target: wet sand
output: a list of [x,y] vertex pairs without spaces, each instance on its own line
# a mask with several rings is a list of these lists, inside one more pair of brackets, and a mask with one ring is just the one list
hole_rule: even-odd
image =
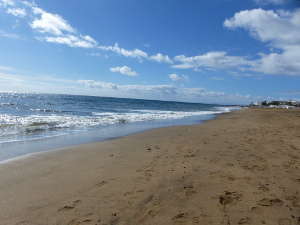
[[268,109],[256,108],[240,110],[221,115],[205,124],[164,128],[144,132],[104,142],[75,146],[60,150],[36,154],[32,156],[0,164],[0,224],[7,225],[20,224],[25,225],[74,224],[137,224],[205,224],[271,224],[288,225],[300,224],[300,109]]

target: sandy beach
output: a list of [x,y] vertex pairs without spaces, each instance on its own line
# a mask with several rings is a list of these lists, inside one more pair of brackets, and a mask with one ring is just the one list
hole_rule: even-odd
[[279,109],[249,108],[220,115],[215,119],[199,125],[169,127],[144,132],[107,141],[70,147],[63,149],[42,153],[0,164],[0,225],[32,225],[123,224],[133,225],[146,224],[178,225],[183,224],[216,224],[264,224],[295,225],[300,223],[300,109]]

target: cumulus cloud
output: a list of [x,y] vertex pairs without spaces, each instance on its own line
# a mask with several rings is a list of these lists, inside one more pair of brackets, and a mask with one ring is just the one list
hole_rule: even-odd
[[219,51],[209,52],[202,55],[192,56],[190,57],[183,55],[174,56],[173,61],[176,63],[170,67],[180,69],[194,69],[194,71],[200,71],[204,69],[211,69],[215,70],[224,69],[232,71],[239,71],[243,72],[250,71],[259,72],[264,74],[277,75],[299,76],[300,66],[300,10],[288,11],[281,10],[276,12],[259,8],[260,9],[246,10],[237,13],[231,18],[225,19],[223,26],[229,29],[244,29],[254,38],[261,42],[265,42],[270,48],[271,53],[259,53],[256,57],[252,59],[246,56],[232,56],[224,51]]
[[110,71],[113,72],[119,72],[124,75],[133,76],[138,76],[138,74],[134,71],[130,70],[132,69],[126,66],[122,66],[124,67],[118,67],[110,68]]
[[[36,37],[38,40],[43,41],[59,44],[63,44],[67,45],[71,47],[88,48],[94,48],[98,45],[97,41],[88,35],[82,35],[65,20],[62,16],[55,14],[50,13],[40,8],[33,2],[31,3],[27,1],[20,1],[16,2],[11,0],[0,0],[0,7],[9,7],[6,12],[16,17],[23,18],[28,14],[29,22],[29,27],[35,32],[40,34],[40,36]],[[15,35],[9,35],[3,31],[0,35],[13,38],[17,38],[22,39]]]
[[174,68],[178,68],[185,69],[192,68],[200,66],[211,67],[215,67],[218,63],[225,55],[227,53],[223,52],[209,52],[209,53],[202,55],[191,57],[187,57],[184,55],[179,55],[174,57],[174,61],[182,62],[180,63],[182,64],[171,66]]
[[92,56],[98,57],[102,55],[101,54],[97,52],[89,54]]
[[266,54],[261,54],[261,59],[257,60],[257,67],[254,68],[254,70],[267,74],[284,75],[296,76],[300,76],[300,72],[299,74],[300,68],[300,44],[299,46],[295,46],[286,48],[284,52],[281,54],[276,53]]
[[231,18],[225,20],[224,25],[225,27],[233,29],[238,28],[242,28],[249,31],[252,36],[263,42],[269,42],[276,47],[283,48],[288,45],[300,44],[300,10],[296,10],[295,12],[291,13],[285,13],[281,10],[281,14],[275,12],[271,10],[264,10],[260,8],[259,9],[247,10],[237,13]]
[[165,56],[160,53],[159,53],[156,55],[150,56],[149,59],[155,61],[159,62],[160,63],[165,62],[171,64],[173,64],[173,61],[168,57],[170,56],[166,55]]
[[71,47],[88,48],[93,48],[98,45],[97,41],[96,41],[91,37],[87,35],[82,35],[77,32],[70,24],[59,15],[55,14],[48,13],[41,9],[36,7],[32,7],[35,14],[40,15],[40,18],[36,18],[32,23],[30,23],[31,28],[41,33],[48,35],[54,35],[52,36],[37,37],[40,40],[44,40],[48,42],[59,44],[65,44]]
[[224,27],[234,30],[239,28],[248,31],[250,35],[259,41],[267,43],[271,47],[273,48],[273,52],[269,53],[259,53],[257,59],[249,59],[248,57],[238,56],[231,56],[226,52],[222,51],[216,52],[211,52],[201,55],[189,57],[182,55],[175,56],[174,61],[178,63],[174,65],[171,68],[186,69],[194,68],[194,70],[209,69],[227,69],[245,72],[246,71],[250,71],[259,72],[264,74],[277,75],[300,76],[299,72],[300,70],[300,10],[290,11],[282,11],[275,12],[271,10],[264,10],[260,8],[259,9],[245,10],[237,13],[231,18],[224,20]]
[[9,38],[18,39],[23,40],[26,39],[17,34],[14,34],[8,33],[2,30],[0,30],[0,36],[3,36]]
[[222,92],[208,91],[206,89],[202,88],[186,88],[184,89],[185,95],[189,96],[193,96],[195,98],[217,98],[226,96],[225,93]]
[[140,59],[141,60],[145,59],[155,61],[160,63],[164,62],[166,63],[173,64],[173,62],[169,57],[168,55],[164,55],[160,53],[157,54],[152,56],[147,56],[149,55],[145,52],[139,49],[128,50],[120,47],[119,46],[116,42],[114,46],[99,46],[98,48],[105,51],[111,51],[116,53],[125,57],[136,58]]
[[171,80],[176,82],[181,80],[181,78],[176,74],[170,74],[169,77]]
[[186,75],[182,74],[182,76],[180,76],[176,74],[170,74],[169,77],[172,81],[176,82],[183,81],[188,81],[189,79],[190,78]]
[[[97,41],[91,37],[87,35],[83,35],[78,32],[71,24],[60,15],[56,14],[50,13],[40,8],[33,2],[26,1],[22,1],[16,2],[12,0],[0,0],[0,7],[9,7],[6,11],[7,13],[20,18],[24,18],[28,12],[29,23],[29,27],[34,31],[40,35],[36,37],[39,41],[44,41],[52,43],[67,45],[71,47],[87,48],[91,48],[100,49],[104,51],[110,51],[126,57],[139,59],[142,62],[144,59],[154,61],[160,63],[166,63],[173,64],[173,62],[168,55],[164,55],[160,53],[150,56],[145,52],[139,49],[128,50],[123,48],[119,47],[118,43],[112,46],[99,46]],[[149,47],[148,43],[146,46]]]
[[15,4],[13,0],[0,0],[0,7],[14,6]]
[[252,101],[256,101],[259,100],[248,95],[240,95],[238,94],[228,95],[222,92],[209,91],[203,88],[184,88],[183,86],[179,87],[172,85],[119,85],[110,83],[94,81],[95,80],[78,80],[78,82],[84,85],[88,88],[105,89],[109,91],[114,91],[115,96],[143,96],[144,98],[159,99],[165,99],[180,101],[202,102],[213,103],[229,103],[229,104],[241,102],[242,103],[248,103]]
[[118,43],[117,43],[113,46],[99,46],[98,48],[105,51],[111,51],[124,56],[126,57],[142,59],[143,58],[147,58],[148,56],[149,55],[141,50],[137,49],[131,50],[127,50],[119,47]]
[[93,48],[97,43],[96,41],[91,41],[89,37],[88,40],[85,36],[81,36],[67,35],[65,36],[53,37],[49,37],[37,38],[40,40],[44,40],[48,42],[60,44],[65,44],[71,47],[89,48]]
[[38,31],[39,32],[52,34],[57,36],[62,35],[64,31],[71,33],[75,33],[76,31],[75,29],[70,26],[66,20],[65,20],[60,16],[56,14],[47,13],[47,12],[41,10],[40,13],[41,14],[40,18],[35,19],[32,23],[30,23],[31,28]]
[[195,70],[197,71],[201,70],[198,67],[211,68],[224,68],[240,66],[248,66],[252,63],[248,61],[243,57],[235,56],[227,56],[227,53],[222,51],[223,52],[209,52],[203,55],[200,55],[192,57],[187,57],[184,55],[179,55],[174,57],[174,61],[176,61],[180,63],[181,64],[173,65],[172,68],[183,69],[198,68],[198,69]]
[[166,95],[171,94],[177,94],[176,87],[173,85],[119,85],[111,83],[101,82],[90,80],[78,80],[78,82],[83,84],[87,87],[89,88],[110,89],[118,90],[120,94],[121,93],[124,92],[128,93],[132,93],[140,95],[140,94],[145,95],[150,95],[148,96],[160,94]]
[[108,89],[118,89],[118,85],[111,83],[104,82],[91,80],[80,80],[82,79],[78,80],[78,82],[84,84],[86,87],[91,88]]
[[231,29],[241,28],[246,30],[254,37],[260,41],[269,43],[269,45],[281,51],[281,53],[260,54],[260,59],[254,61],[250,70],[261,72],[266,74],[283,75],[290,75],[299,76],[300,66],[299,62],[300,60],[300,10],[290,11],[283,11],[275,12],[271,10],[255,9],[251,10],[247,10],[237,13],[231,18],[224,21],[224,26]]
[[26,11],[25,9],[17,8],[9,8],[7,11],[7,13],[14,15],[14,16],[22,18],[26,16]]
[[160,94],[162,95],[177,94],[176,87],[172,85],[125,85],[120,88],[124,91],[129,92],[131,92],[136,94],[151,95],[149,96],[154,95]]

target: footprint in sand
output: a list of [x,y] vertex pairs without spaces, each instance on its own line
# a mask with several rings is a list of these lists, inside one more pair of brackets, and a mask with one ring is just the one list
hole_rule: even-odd
[[[68,225],[72,225],[87,224],[91,224],[92,220],[87,219],[87,220],[80,221],[76,219],[72,220],[66,224]],[[100,220],[97,221],[100,222]]]
[[261,185],[258,189],[262,191],[269,191],[269,188],[265,185]]
[[300,208],[300,199],[299,198],[295,198],[292,204],[294,207]]
[[283,201],[279,199],[271,199],[265,198],[261,200],[256,203],[263,206],[271,206],[276,205],[274,206],[279,206],[283,205]]
[[300,179],[295,179],[294,181],[298,183],[300,183]]
[[203,218],[197,217],[190,217],[188,213],[179,213],[170,220],[172,220],[174,225],[192,224],[203,224],[207,225],[212,224],[212,222],[210,218],[204,218],[207,216],[203,215]]
[[235,200],[239,200],[240,199],[242,195],[235,192],[232,192],[226,191],[225,194],[219,196],[218,198],[221,204],[225,206],[226,204],[230,204],[231,203]]
[[25,220],[27,221],[22,221],[22,222],[15,224],[18,225],[38,225],[40,224],[33,222],[35,221],[29,220]]
[[150,219],[156,217],[159,213],[159,211],[153,210],[148,210],[147,207],[142,207],[139,211],[134,214],[133,217],[134,219],[139,221],[138,225],[143,223],[144,225],[145,221],[145,220]]
[[186,192],[186,196],[188,196],[197,194],[197,191],[192,191],[190,190]]
[[240,224],[252,224],[252,219],[248,217],[244,218],[243,218],[237,223]]
[[197,191],[192,190],[194,187],[194,185],[192,184],[189,185],[184,187],[185,191],[185,195],[188,196],[194,195],[197,194]]
[[217,163],[221,160],[218,158],[213,158],[215,159],[211,159],[210,162],[211,163]]
[[109,182],[103,181],[102,181],[98,183],[97,182],[96,187],[100,187],[107,184]]
[[58,212],[70,210],[75,208],[77,204],[78,205],[81,201],[79,200],[74,201],[71,205],[69,205],[65,206],[59,209]]
[[189,216],[188,215],[188,213],[180,213],[178,214],[171,219],[171,220],[175,220]]

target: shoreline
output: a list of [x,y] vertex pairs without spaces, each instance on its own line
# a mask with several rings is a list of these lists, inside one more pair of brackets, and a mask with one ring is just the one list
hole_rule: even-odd
[[46,152],[58,149],[77,145],[100,142],[134,134],[149,130],[182,125],[194,125],[201,124],[208,120],[214,119],[219,114],[208,114],[206,115],[185,117],[178,119],[162,120],[142,121],[107,125],[90,130],[80,131],[59,136],[47,137],[40,139],[29,140],[17,142],[5,143],[0,144],[0,164],[12,160],[30,156],[42,152]]
[[215,119],[207,121],[203,124],[160,128],[101,142],[68,147],[62,150],[40,153],[23,160],[0,164],[0,224],[144,224],[296,224],[300,224],[300,197],[299,193],[300,177],[299,173],[300,163],[299,140],[300,110],[274,109],[260,109],[254,108],[234,111],[218,115]]

